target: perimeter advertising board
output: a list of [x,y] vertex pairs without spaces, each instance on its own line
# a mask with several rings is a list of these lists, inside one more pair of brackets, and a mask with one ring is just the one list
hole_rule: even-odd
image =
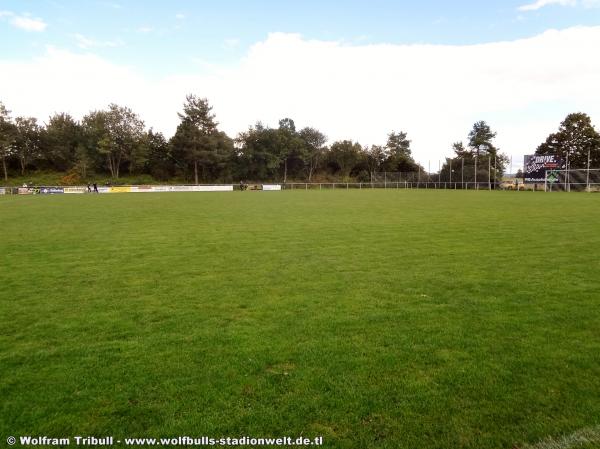
[[152,187],[148,185],[144,185],[140,186],[132,186],[130,191],[134,193],[141,193],[152,192]]
[[262,190],[265,191],[278,191],[282,190],[282,189],[281,185],[268,185],[264,184],[266,185],[262,185]]
[[[234,185],[165,185],[159,186],[143,185],[141,186],[102,186],[98,187],[98,193],[125,193],[129,192],[136,193],[159,192],[230,192],[234,190]],[[42,186],[40,187],[21,187],[15,192],[22,195],[29,194],[83,194],[88,192],[87,188],[82,186],[60,187],[50,187]],[[6,194],[5,188],[1,188],[0,194]]]
[[217,185],[209,186],[211,185],[207,185],[205,186],[194,186],[194,190],[192,191],[203,192],[220,192],[233,191],[233,185]]
[[62,187],[40,187],[39,189],[39,193],[42,194],[63,194],[64,192],[64,188]]
[[64,193],[67,194],[82,194],[86,193],[87,189],[84,187],[65,187],[64,189]]
[[556,155],[526,155],[524,162],[524,182],[532,184],[537,183],[545,183],[547,171],[561,170],[564,169],[565,165],[561,158]]
[[194,186],[172,185],[167,186],[152,186],[151,191],[154,192],[206,192],[233,191],[233,185],[214,185]]

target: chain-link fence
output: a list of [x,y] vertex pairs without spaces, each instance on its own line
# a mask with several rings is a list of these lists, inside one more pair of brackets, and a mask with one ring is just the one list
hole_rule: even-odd
[[[547,170],[544,182],[536,184],[523,182],[523,178],[512,175],[504,175],[501,179],[492,166],[482,167],[459,164],[459,169],[452,169],[449,164],[437,173],[423,171],[407,172],[380,172],[371,174],[372,182],[291,182],[285,183],[275,182],[268,184],[258,183],[186,185],[126,186],[98,187],[99,193],[182,192],[250,190],[319,190],[406,189],[475,190],[532,190],[559,191],[579,191],[600,192],[600,169]],[[88,193],[89,189],[84,186],[25,186],[21,187],[0,187],[0,194],[49,194],[72,193]]]
[[545,184],[544,187],[546,191],[579,191],[600,192],[600,169],[571,169],[569,170],[550,170],[546,172]]
[[499,184],[491,184],[487,182],[468,182],[462,183],[458,182],[430,181],[425,180],[421,181],[386,181],[380,182],[348,182],[314,183],[289,182],[280,186],[284,190],[327,190],[346,189],[344,190],[356,189],[360,190],[365,189],[434,189],[459,190],[463,189],[480,190],[498,189],[503,187]]

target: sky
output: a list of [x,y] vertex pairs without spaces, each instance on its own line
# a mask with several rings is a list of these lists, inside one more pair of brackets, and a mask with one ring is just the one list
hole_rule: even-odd
[[485,120],[497,134],[496,145],[514,160],[515,167],[555,129],[569,112],[587,112],[597,126],[600,121],[600,0],[414,1],[383,0],[315,1],[132,1],[0,0],[0,99],[14,115],[34,116],[44,123],[55,112],[67,112],[79,119],[91,110],[105,108],[112,102],[133,108],[151,128],[172,136],[187,92],[208,98],[222,129],[233,137],[258,121],[275,128],[280,118],[291,117],[298,127],[313,126],[325,133],[330,140],[353,139],[364,145],[384,144],[390,131],[407,131],[416,160],[434,171],[439,160],[452,154],[452,142],[465,141],[474,121]]

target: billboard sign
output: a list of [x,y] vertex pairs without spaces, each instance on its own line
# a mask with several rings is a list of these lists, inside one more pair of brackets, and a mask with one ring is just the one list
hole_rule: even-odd
[[193,191],[198,192],[220,192],[233,191],[233,185],[206,185],[204,186],[194,186]]
[[141,193],[152,192],[152,187],[147,185],[142,185],[140,186],[132,186],[131,188],[131,192],[136,193]]
[[60,187],[40,187],[40,193],[43,194],[63,194],[64,192],[64,188]]
[[281,185],[277,184],[275,185],[262,185],[262,190],[265,191],[278,191],[282,190]]
[[214,192],[229,191],[233,191],[233,185],[200,185],[196,186],[182,185],[164,185],[162,186],[152,186],[151,189],[152,192]]
[[546,183],[546,172],[564,169],[565,165],[561,158],[556,155],[526,155],[524,162],[524,183]]
[[83,194],[88,190],[84,187],[64,187],[64,189],[63,189],[65,194]]

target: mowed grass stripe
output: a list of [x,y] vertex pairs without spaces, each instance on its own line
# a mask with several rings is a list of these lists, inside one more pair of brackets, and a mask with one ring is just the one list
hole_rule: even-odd
[[324,435],[327,447],[447,447],[494,448],[539,441],[549,435],[567,434],[600,423],[600,306],[599,302],[600,196],[582,194],[452,191],[335,191],[324,191],[23,197],[0,197],[0,262],[0,356],[1,434],[153,436],[192,435]]

